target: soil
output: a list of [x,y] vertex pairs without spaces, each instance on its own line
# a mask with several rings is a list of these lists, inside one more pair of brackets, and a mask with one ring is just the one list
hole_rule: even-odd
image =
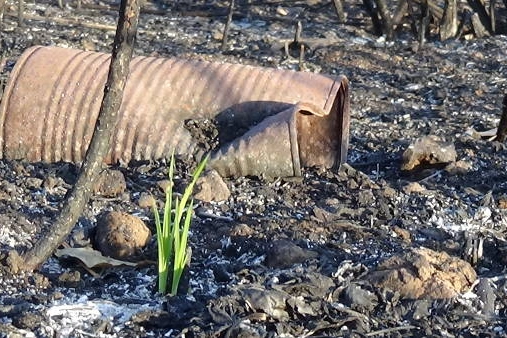
[[[156,242],[153,238],[144,252],[143,264],[137,266],[86,268],[77,260],[53,256],[35,272],[12,274],[5,266],[0,269],[0,335],[11,337],[145,337],[235,337],[506,336],[507,301],[506,255],[507,196],[506,147],[478,133],[497,126],[506,84],[507,38],[500,35],[483,39],[438,42],[434,33],[422,48],[403,26],[392,43],[371,34],[371,24],[359,1],[346,2],[347,24],[337,24],[332,2],[238,3],[225,53],[219,51],[228,3],[221,1],[204,2],[147,3],[141,21],[135,54],[181,57],[248,64],[344,75],[351,81],[351,123],[348,162],[340,171],[305,168],[301,177],[266,180],[257,177],[223,178],[232,195],[224,202],[199,202],[191,229],[192,260],[179,296],[170,297],[157,294]],[[1,159],[0,164],[0,252],[14,249],[24,251],[48,230],[78,172],[77,163],[31,163]],[[44,0],[26,3],[26,14],[46,20],[27,20],[21,28],[14,17],[16,3],[7,0],[2,32],[1,78],[4,82],[20,54],[31,45],[53,45],[109,52],[113,41],[117,2],[84,2],[80,11],[70,2],[59,8],[57,3]],[[424,248],[436,251],[435,257],[456,257],[471,262],[477,276],[449,299],[437,295],[410,298],[399,291],[378,286],[367,277],[388,258]],[[122,172],[127,186],[112,197],[95,194],[64,246],[73,247],[90,246],[98,216],[106,210],[124,211],[142,218],[155,234],[153,215],[139,200],[151,192],[160,203],[164,198],[160,183],[167,179],[167,164],[161,161],[114,168]],[[455,166],[431,165],[402,172],[402,152],[417,139],[432,134],[455,146],[458,161]],[[190,121],[186,125],[205,150],[215,148],[217,141],[216,121]],[[296,20],[303,22],[303,36],[310,48],[301,66],[298,55],[285,55],[282,46],[293,38]],[[182,192],[196,163],[189,159],[177,159],[176,191]],[[109,24],[113,30],[56,24],[54,18],[79,19],[81,23]]]

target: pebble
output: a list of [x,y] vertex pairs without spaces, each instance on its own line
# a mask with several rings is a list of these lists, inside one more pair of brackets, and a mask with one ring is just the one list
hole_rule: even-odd
[[293,243],[287,240],[276,240],[269,249],[266,255],[265,262],[267,266],[274,268],[287,268],[295,264],[302,263],[306,260],[311,258],[315,258],[319,255],[316,252],[304,249]]
[[154,197],[150,194],[145,192],[142,192],[139,197],[138,202],[139,207],[144,208],[152,208],[154,204],[155,205],[156,205],[156,201]]
[[126,183],[125,178],[122,172],[118,170],[104,169],[99,175],[96,182],[93,187],[93,192],[94,194],[106,197],[116,197],[125,192],[126,188]]
[[417,182],[412,182],[403,187],[403,191],[407,194],[416,193],[420,193],[426,191],[426,189],[424,186]]
[[202,176],[197,180],[196,185],[196,189],[195,198],[205,202],[220,201],[225,201],[230,197],[231,193],[227,185],[223,180],[216,170],[209,170]]

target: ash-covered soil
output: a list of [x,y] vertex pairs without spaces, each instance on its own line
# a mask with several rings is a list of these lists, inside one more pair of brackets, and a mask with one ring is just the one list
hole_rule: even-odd
[[[144,263],[136,267],[106,267],[90,270],[75,260],[53,257],[36,272],[12,274],[5,268],[0,269],[0,335],[11,337],[131,337],[136,336],[235,337],[506,336],[506,268],[507,182],[505,146],[477,133],[497,126],[506,85],[507,38],[502,35],[479,40],[429,41],[422,49],[407,32],[400,32],[395,43],[370,35],[370,23],[358,0],[346,4],[348,23],[337,24],[332,2],[279,2],[271,4],[239,4],[231,29],[227,52],[219,52],[228,3],[210,2],[145,5],[152,12],[141,14],[136,55],[175,56],[292,69],[299,69],[298,55],[285,56],[282,46],[293,38],[296,20],[303,22],[303,37],[311,48],[302,65],[305,71],[346,75],[350,81],[352,111],[348,164],[338,172],[306,167],[302,177],[269,181],[254,177],[224,180],[232,195],[225,202],[199,202],[191,230],[192,257],[187,288],[178,297],[163,297],[156,293],[156,240],[152,240],[144,252]],[[80,12],[69,2],[61,10],[54,1],[27,2],[25,27],[18,27],[15,17],[16,3],[8,0],[2,28],[1,81],[5,81],[18,56],[31,45],[53,45],[109,52],[113,41],[117,7],[108,2],[84,3]],[[27,249],[50,226],[65,195],[77,177],[78,167],[72,164],[29,163],[0,160],[0,243],[2,251]],[[398,290],[378,286],[368,277],[387,258],[412,252],[414,248],[426,248],[471,262],[477,276],[451,298],[442,300],[433,293],[415,300]],[[121,210],[140,217],[154,231],[153,213],[139,201],[149,192],[162,202],[161,184],[167,177],[167,163],[140,163],[119,169],[125,177],[126,189],[114,197],[94,195],[65,246],[89,246],[98,214],[108,210]],[[401,153],[417,138],[435,134],[456,147],[458,165],[454,167],[433,166],[403,173]],[[213,148],[216,134],[212,122],[203,127],[198,122],[187,125],[201,139],[204,150]],[[181,192],[195,163],[181,158],[177,166],[176,189]],[[420,278],[426,274],[416,261],[410,261]],[[436,262],[445,273],[455,265]],[[80,24],[58,23],[54,20],[79,20]]]

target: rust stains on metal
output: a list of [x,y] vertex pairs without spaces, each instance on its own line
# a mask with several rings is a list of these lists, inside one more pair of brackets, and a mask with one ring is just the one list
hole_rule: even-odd
[[[214,153],[210,162],[222,175],[233,176],[248,175],[285,176],[300,175],[302,166],[336,167],[345,162],[348,146],[349,112],[348,80],[344,77],[330,78],[323,75],[240,65],[148,57],[137,57],[133,59],[118,122],[107,161],[127,164],[131,160],[141,160],[167,158],[174,148],[178,154],[196,153],[198,146],[184,126],[184,120],[205,118],[216,119],[221,127],[247,131],[222,144]],[[50,162],[59,161],[77,162],[83,159],[91,137],[100,106],[110,58],[105,54],[53,47],[31,47],[20,57],[11,75],[0,106],[0,154],[3,158]]]

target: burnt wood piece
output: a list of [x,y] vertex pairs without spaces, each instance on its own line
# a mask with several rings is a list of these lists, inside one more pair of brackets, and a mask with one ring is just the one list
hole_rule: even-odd
[[503,100],[503,104],[502,113],[498,128],[497,130],[496,141],[500,142],[504,142],[507,136],[507,92],[504,96]]
[[23,26],[24,22],[23,23],[24,5],[24,0],[18,0],[18,24],[21,28]]
[[490,21],[491,31],[494,35],[496,32],[496,14],[495,5],[496,1],[494,0],[490,0],[489,11],[490,17]]
[[5,5],[5,0],[0,0],[0,29],[2,29],[3,17]]
[[[489,14],[487,10],[486,9],[485,3],[481,0],[468,0],[468,3],[472,9],[474,13],[476,13],[480,22],[480,24],[484,27],[484,31],[485,31],[489,34],[484,34],[484,32],[480,32],[483,36],[487,35],[492,34],[491,19]],[[476,23],[474,26],[474,31],[476,28]]]
[[370,16],[371,17],[373,26],[374,34],[379,35],[381,35],[383,30],[382,25],[382,23],[373,0],[363,0],[363,4],[367,12]]
[[386,0],[375,0],[375,2],[377,9],[379,15],[382,21],[382,32],[386,35],[387,39],[391,40],[393,37],[393,24],[391,15],[386,3]]
[[341,23],[345,23],[346,19],[346,15],[344,11],[343,4],[342,0],[333,0],[333,4],[335,8],[336,14],[337,12],[338,22]]
[[234,0],[230,0],[229,9],[229,10],[226,22],[222,39],[221,50],[221,51],[225,51],[227,46],[227,41],[230,28],[230,25],[232,21],[232,19],[234,8]]
[[457,7],[457,0],[446,0],[445,2],[444,13],[440,25],[440,40],[443,41],[452,38],[456,36],[458,32]]
[[407,13],[408,9],[408,1],[406,0],[399,0],[397,6],[397,7],[393,16],[392,21],[393,26],[396,27]]
[[427,33],[429,29],[429,25],[431,18],[431,13],[430,8],[428,5],[428,1],[425,0],[420,2],[420,10],[421,14],[419,24],[418,34],[419,42],[419,48],[420,48],[424,45],[425,41],[426,33]]

